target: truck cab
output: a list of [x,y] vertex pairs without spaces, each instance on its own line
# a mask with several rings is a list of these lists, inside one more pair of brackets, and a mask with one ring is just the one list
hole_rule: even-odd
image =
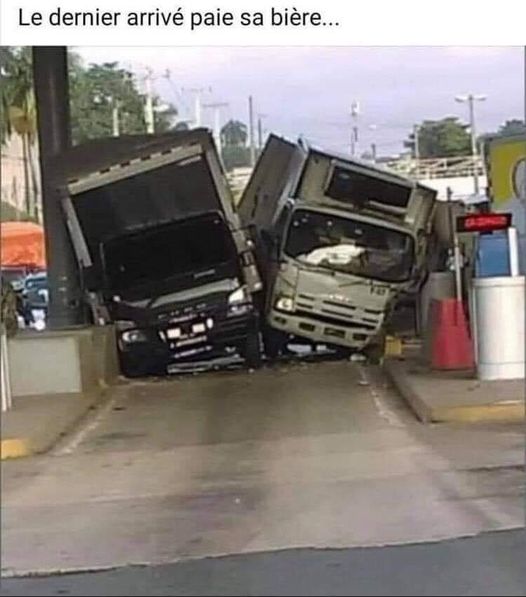
[[235,348],[252,368],[260,363],[258,315],[253,296],[262,288],[250,240],[241,229],[211,135],[205,129],[156,136],[133,136],[99,141],[74,148],[61,157],[57,168],[64,212],[79,264],[86,303],[90,306],[94,322],[100,324],[115,323],[121,366],[124,374],[130,376],[164,373],[181,362],[208,359]]
[[[258,183],[248,185],[240,207],[241,216],[259,238],[258,245],[266,263],[266,349],[269,356],[277,356],[290,338],[299,338],[310,343],[330,345],[352,351],[376,352],[383,343],[385,325],[399,296],[420,284],[426,268],[429,232],[435,200],[435,192],[412,181],[363,162],[271,137],[252,177]],[[273,175],[272,154],[287,156],[284,178],[279,184]]]

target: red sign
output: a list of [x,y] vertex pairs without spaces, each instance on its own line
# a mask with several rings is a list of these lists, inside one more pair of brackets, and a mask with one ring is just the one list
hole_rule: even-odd
[[488,232],[507,229],[511,226],[512,218],[512,213],[479,213],[458,217],[457,218],[457,232]]

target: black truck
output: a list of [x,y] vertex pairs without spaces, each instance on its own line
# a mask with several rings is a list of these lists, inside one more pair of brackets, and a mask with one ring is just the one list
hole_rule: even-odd
[[85,298],[96,324],[115,324],[122,371],[127,376],[162,374],[178,363],[209,358],[237,349],[250,367],[257,367],[261,360],[257,310],[253,298],[262,289],[251,242],[241,227],[211,134],[205,128],[157,135],[127,136],[96,141],[73,148],[57,159],[58,185],[67,224],[78,261]]

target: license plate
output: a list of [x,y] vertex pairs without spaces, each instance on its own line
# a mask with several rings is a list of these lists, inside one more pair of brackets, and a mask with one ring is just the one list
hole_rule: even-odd
[[190,338],[183,339],[177,342],[176,345],[177,347],[184,346],[201,343],[207,340],[207,336],[205,335],[201,335],[203,336],[198,336]]
[[203,323],[197,323],[192,326],[192,332],[195,333],[204,333],[206,330],[206,325]]
[[180,328],[171,328],[167,330],[167,337],[170,339],[175,339],[180,338],[182,334]]

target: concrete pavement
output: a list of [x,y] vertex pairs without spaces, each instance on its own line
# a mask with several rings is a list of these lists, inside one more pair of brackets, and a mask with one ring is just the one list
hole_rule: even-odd
[[523,431],[521,425],[426,427],[417,422],[377,369],[343,361],[327,363],[287,363],[250,374],[240,371],[134,383],[112,396],[105,409],[62,442],[49,456],[3,462],[2,507],[3,575],[144,564],[161,564],[188,558],[276,550],[294,547],[350,547],[421,542],[473,535],[488,530],[516,528],[524,523]]
[[523,561],[526,548],[526,532],[522,530],[486,534],[471,538],[424,544],[378,548],[334,550],[292,550],[196,560],[154,567],[129,567],[97,573],[85,573],[62,576],[3,580],[0,596],[72,595],[200,595],[402,595],[406,596],[465,595],[526,595],[526,568]]

